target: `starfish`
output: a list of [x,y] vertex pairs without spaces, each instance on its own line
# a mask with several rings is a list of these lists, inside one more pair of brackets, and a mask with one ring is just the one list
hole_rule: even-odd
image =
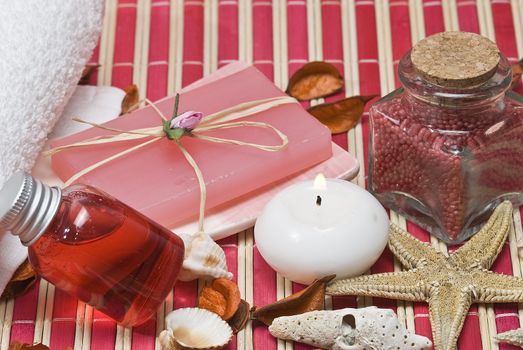
[[472,303],[490,303],[523,302],[523,278],[495,273],[489,270],[503,246],[511,226],[512,206],[508,200],[499,205],[482,229],[459,249],[447,255],[437,251],[425,243],[420,241],[395,225],[391,224],[389,240],[389,247],[392,252],[408,270],[404,271],[361,276],[332,282],[327,288],[327,295],[356,295],[382,297],[417,302],[428,302],[434,345],[436,350],[454,350],[468,310]]
[[507,331],[507,332],[497,334],[494,338],[499,342],[502,342],[521,347],[523,348],[523,328],[519,328],[519,329]]

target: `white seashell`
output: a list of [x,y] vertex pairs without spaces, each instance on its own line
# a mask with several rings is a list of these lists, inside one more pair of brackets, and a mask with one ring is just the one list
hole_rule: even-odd
[[166,317],[166,329],[161,332],[159,336],[159,340],[163,350],[198,349],[207,349],[211,350],[220,349],[226,346],[230,341],[233,335],[231,327],[216,314],[204,309],[196,308],[182,308],[170,312]]
[[227,270],[226,257],[222,248],[211,238],[205,234],[188,235],[184,234],[179,235],[183,239],[185,246],[185,256],[182,268],[178,277],[180,281],[190,281],[199,278],[204,278],[209,277],[216,278],[220,278],[224,277],[230,280],[234,275]]
[[400,349],[419,350],[431,348],[432,344],[428,338],[412,333],[401,325],[393,311],[386,309],[379,309],[375,307],[366,307],[368,308],[356,309],[348,308],[339,310],[315,311],[293,316],[280,317],[275,319],[269,329],[270,333],[277,338],[300,342],[325,349],[340,350],[359,350],[372,349],[379,350]]

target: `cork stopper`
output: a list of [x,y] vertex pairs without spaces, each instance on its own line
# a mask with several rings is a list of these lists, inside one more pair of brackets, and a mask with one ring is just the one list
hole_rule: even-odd
[[495,43],[484,37],[473,33],[463,32],[444,32],[433,35],[422,40],[414,46],[411,52],[411,60],[416,71],[427,80],[441,86],[457,88],[464,88],[478,85],[488,80],[496,72],[500,58],[499,51]]

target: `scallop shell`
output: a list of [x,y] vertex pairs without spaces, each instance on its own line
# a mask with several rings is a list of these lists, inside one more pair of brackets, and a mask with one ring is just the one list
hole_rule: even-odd
[[281,339],[297,341],[325,349],[340,350],[355,350],[374,349],[379,350],[400,349],[419,350],[431,348],[432,344],[428,338],[415,334],[404,328],[393,311],[381,309],[374,307],[358,309],[347,308],[339,310],[315,311],[293,316],[280,317],[275,319],[269,329],[272,335]]
[[198,308],[182,308],[169,313],[166,318],[166,325],[167,329],[162,331],[159,336],[159,340],[163,350],[188,350],[199,349],[214,350],[223,348],[229,343],[233,335],[233,332],[229,325],[217,315],[209,311]]
[[234,276],[228,271],[227,267],[225,254],[223,250],[212,238],[205,234],[190,235],[182,234],[179,236],[183,239],[185,246],[185,256],[182,268],[180,273],[178,279],[182,281],[190,281],[199,278],[225,278],[230,279]]

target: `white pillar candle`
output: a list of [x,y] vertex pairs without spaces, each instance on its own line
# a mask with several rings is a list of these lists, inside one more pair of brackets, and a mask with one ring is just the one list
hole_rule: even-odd
[[315,181],[302,182],[289,186],[276,195],[267,205],[256,221],[255,230],[255,240],[259,251],[269,265],[283,276],[295,282],[309,284],[315,279],[335,273],[338,279],[359,275],[368,270],[379,257],[387,244],[389,223],[386,211],[376,199],[367,191],[351,182],[335,179],[326,179],[320,174]]

